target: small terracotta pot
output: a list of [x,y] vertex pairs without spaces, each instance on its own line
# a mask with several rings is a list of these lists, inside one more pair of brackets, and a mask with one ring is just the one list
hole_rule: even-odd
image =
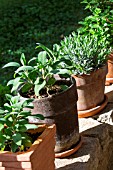
[[106,85],[108,85],[113,84],[113,52],[109,55],[108,66],[108,74],[106,76]]
[[[83,75],[77,76],[73,75],[74,79],[75,77],[77,87],[78,97],[77,107],[78,109],[78,117],[79,115],[79,111],[88,111],[90,109],[95,108],[99,105],[101,105],[104,101],[104,96],[105,82],[107,71],[107,65],[106,65],[93,72],[89,75]],[[85,113],[83,117],[87,117],[85,115]]]
[[55,125],[53,125],[48,127],[44,130],[44,131],[33,144],[28,151],[24,152],[10,153],[12,152],[3,151],[5,152],[0,152],[0,170],[54,170],[55,168],[54,162],[55,154],[54,155],[55,140],[54,135],[55,137]]

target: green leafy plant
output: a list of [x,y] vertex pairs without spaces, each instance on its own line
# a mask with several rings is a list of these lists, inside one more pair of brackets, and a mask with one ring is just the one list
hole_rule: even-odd
[[14,152],[20,151],[24,151],[25,149],[30,147],[33,141],[31,137],[26,133],[29,129],[34,129],[38,128],[38,126],[34,124],[30,124],[27,120],[31,117],[39,118],[40,119],[44,119],[44,117],[43,116],[39,114],[35,115],[31,115],[31,111],[30,111],[26,109],[24,111],[24,108],[33,108],[33,106],[31,102],[32,101],[31,99],[27,100],[20,101],[20,97],[18,96],[14,96],[7,94],[6,97],[8,101],[9,102],[5,103],[3,108],[0,108],[0,150],[2,151],[6,150]]
[[38,44],[37,48],[41,48],[45,50],[40,52],[39,53],[37,57],[34,57],[27,62],[27,61],[24,54],[22,54],[20,60],[21,64],[16,62],[11,62],[5,65],[4,68],[7,67],[14,66],[12,67],[17,67],[17,69],[14,74],[14,79],[9,81],[8,84],[9,85],[13,85],[12,90],[12,92],[18,89],[19,88],[21,88],[21,92],[24,93],[30,92],[28,93],[33,95],[31,96],[34,97],[40,96],[40,94],[42,91],[42,90],[46,91],[47,97],[49,94],[49,92],[55,84],[56,80],[54,76],[54,74],[58,74],[65,75],[69,71],[65,69],[61,69],[61,61],[60,61],[58,56],[59,56],[58,52],[54,50],[59,46],[55,45],[54,44],[54,49],[53,51],[41,44]]
[[61,51],[62,59],[63,61],[63,58],[65,63],[64,68],[71,70],[71,74],[77,74],[75,75],[86,74],[90,74],[90,72],[95,70],[101,67],[106,64],[107,58],[108,53],[109,55],[109,50],[107,44],[103,39],[103,41],[99,41],[98,37],[94,37],[93,35],[81,35],[74,32],[69,37],[65,37],[64,40],[61,41]]
[[110,45],[113,49],[113,37],[112,39],[113,35],[113,0],[83,0],[82,3],[84,3],[86,5],[86,9],[90,10],[92,15],[89,15],[91,16],[85,18],[83,22],[81,22],[79,23],[83,25],[82,26],[81,30],[85,30],[86,28],[86,32],[88,31],[93,34],[95,33],[95,35],[100,34],[101,36],[104,32],[104,37],[105,35],[107,39],[110,44]]
[[100,8],[96,8],[92,13],[93,14],[89,16],[84,19],[84,20],[78,23],[82,25],[81,26],[78,30],[79,34],[83,34],[86,35],[90,34],[98,38],[99,41],[107,41],[108,44],[109,42],[108,40],[110,36],[109,31],[110,27],[109,29],[108,23],[105,16],[103,16]]

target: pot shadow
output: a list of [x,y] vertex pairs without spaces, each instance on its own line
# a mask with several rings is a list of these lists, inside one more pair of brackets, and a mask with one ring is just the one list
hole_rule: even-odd
[[108,97],[108,101],[109,103],[113,103],[113,90],[111,91],[106,93],[107,97]]
[[113,103],[113,83],[112,85],[106,86],[105,87],[105,94],[107,95],[108,99],[109,102]]
[[101,118],[101,116],[106,118],[109,117],[113,122],[113,89],[112,91],[106,92],[106,94],[108,98],[108,102],[104,109],[98,113],[96,115],[92,116],[92,118],[101,122],[99,119],[100,116]]
[[[86,130],[81,133],[83,139],[83,143],[81,147],[77,152],[70,156],[66,158],[58,159],[58,157],[55,161],[56,165],[56,170],[80,170],[89,169],[90,166],[90,169],[96,166],[95,163],[97,163],[97,160],[99,160],[98,166],[101,167],[102,165],[104,168],[104,159],[106,152],[105,154],[105,150],[107,149],[108,153],[108,159],[110,153],[109,149],[113,150],[113,148],[108,148],[104,148],[106,147],[105,143],[107,142],[108,138],[106,138],[109,136],[113,137],[113,126],[112,126],[108,124],[101,124]],[[113,140],[112,138],[112,140],[112,141],[110,141],[113,147]],[[100,156],[100,152],[101,150],[101,158]],[[105,136],[107,134],[107,137]],[[113,157],[112,160],[113,162]],[[100,150],[99,149],[100,147]]]

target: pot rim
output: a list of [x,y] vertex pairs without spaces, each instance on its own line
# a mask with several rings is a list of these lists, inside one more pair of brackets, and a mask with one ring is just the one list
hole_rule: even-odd
[[107,68],[107,64],[106,62],[103,66],[96,69],[90,72],[92,73],[88,74],[79,74],[81,75],[77,74],[79,75],[73,74],[72,76],[76,78],[82,78],[92,76],[90,75],[94,74],[99,70],[105,68]]

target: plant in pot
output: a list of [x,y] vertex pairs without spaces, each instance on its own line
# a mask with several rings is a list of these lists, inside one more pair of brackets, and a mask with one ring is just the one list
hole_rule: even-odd
[[[9,102],[5,103],[3,108],[0,108],[0,160],[1,164],[0,165],[0,169],[9,169],[13,170],[18,169],[20,170],[25,169],[35,170],[36,169],[42,170],[43,169],[54,170],[54,161],[55,133],[55,125],[47,127],[45,125],[45,129],[44,132],[41,132],[40,125],[32,124],[29,123],[28,120],[29,117],[35,117],[40,119],[44,119],[43,115],[38,114],[34,115],[31,115],[31,111],[27,110],[23,110],[26,108],[33,108],[33,104],[31,103],[31,99],[20,101],[20,97],[18,96],[14,96],[7,94],[6,96],[8,101]],[[43,164],[39,163],[43,161]]]
[[[74,79],[70,78],[68,69],[62,69],[63,61],[59,59],[60,52],[58,44],[53,46],[54,50],[53,51],[41,44],[38,44],[37,48],[42,48],[44,51],[39,52],[37,57],[33,58],[27,62],[23,53],[20,59],[21,64],[14,62],[10,62],[3,67],[16,66],[18,67],[14,74],[14,79],[9,81],[7,85],[12,85],[12,92],[20,88],[20,94],[23,98],[35,98],[33,102],[34,108],[32,110],[32,114],[38,113],[43,115],[45,117],[44,121],[39,121],[42,123],[56,124],[56,143],[55,147],[56,157],[64,157],[69,155],[76,151],[80,147],[81,143],[79,132],[78,119],[77,104],[78,97],[76,88],[76,84]],[[63,76],[61,79],[59,75]],[[32,120],[29,121],[35,121],[34,119]]]
[[104,94],[105,83],[105,79],[107,72],[107,56],[109,52],[108,45],[103,37],[100,42],[100,38],[94,36],[89,34],[90,35],[81,35],[78,33],[73,32],[69,37],[65,37],[61,42],[61,47],[60,45],[62,59],[63,61],[63,57],[65,62],[65,60],[69,61],[65,63],[64,68],[66,68],[70,70],[72,74],[76,81],[78,96],[77,109],[78,107],[78,116],[81,117],[87,117],[93,115],[97,113],[105,107],[107,103],[107,98]]
[[[108,57],[108,72],[106,76],[106,85],[111,85],[109,84],[113,83],[113,1],[111,0],[106,1],[106,0],[85,0],[81,2],[86,4],[86,9],[90,10],[90,11],[92,15],[88,17],[87,16],[83,22],[81,22],[79,23],[83,25],[81,26],[83,27],[79,28],[85,31],[85,29],[87,33],[88,31],[93,34],[100,34],[100,31],[103,30],[108,42],[109,42],[109,46],[111,47],[111,52],[109,56]],[[99,14],[100,15],[95,15],[95,11],[97,10],[100,11]],[[93,17],[92,19],[91,21],[91,17]],[[106,35],[106,32],[107,33],[107,37]],[[100,27],[102,29],[100,30]]]

